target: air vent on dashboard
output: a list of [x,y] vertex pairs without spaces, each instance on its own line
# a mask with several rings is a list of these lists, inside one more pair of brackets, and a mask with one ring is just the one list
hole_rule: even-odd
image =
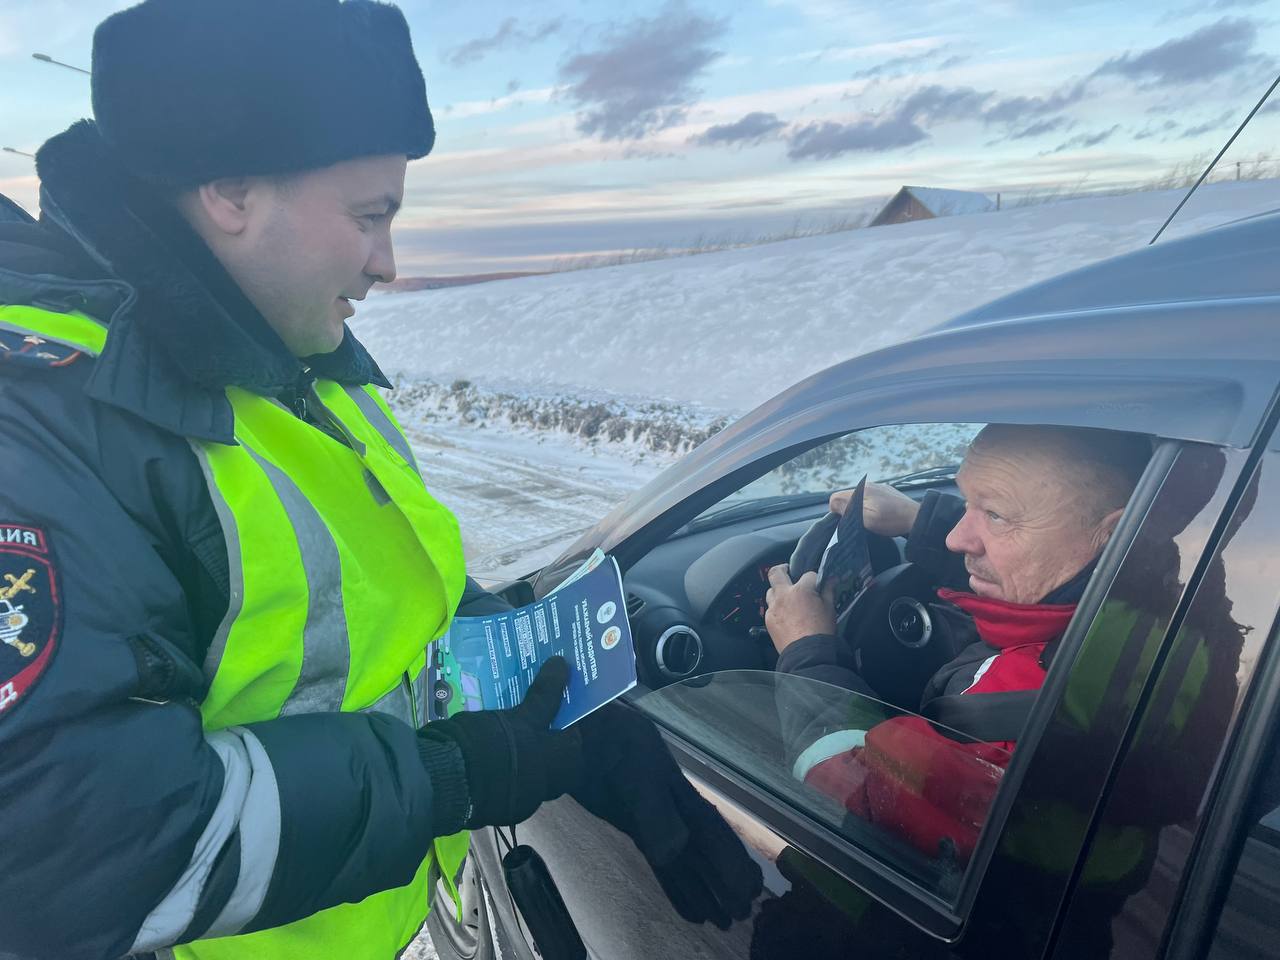
[[626,610],[628,617],[634,618],[645,605],[645,601],[639,597],[633,594],[626,594]]
[[701,662],[703,653],[702,641],[697,633],[687,625],[680,624],[668,628],[658,639],[655,650],[655,657],[658,668],[668,678],[679,680],[689,677],[697,670]]

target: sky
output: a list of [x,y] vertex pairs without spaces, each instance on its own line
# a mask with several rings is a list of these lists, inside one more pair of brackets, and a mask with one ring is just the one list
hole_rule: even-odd
[[[1280,0],[1106,0],[675,0],[601,3],[584,0],[406,0],[404,4],[438,130],[433,154],[409,165],[405,205],[393,228],[402,277],[548,268],[579,256],[749,238],[820,226],[870,211],[904,184],[1018,194],[1089,190],[1148,181],[1218,150],[1280,70]],[[0,145],[28,152],[90,111],[88,76],[32,59],[33,51],[88,69],[94,25],[128,3],[109,0],[5,0],[0,7]],[[1280,150],[1279,90],[1222,161],[1227,166]],[[30,159],[0,151],[0,191],[36,211],[38,186]]]

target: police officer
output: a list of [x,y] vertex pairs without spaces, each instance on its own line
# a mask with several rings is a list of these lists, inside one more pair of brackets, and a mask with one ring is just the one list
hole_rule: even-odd
[[[405,21],[396,7],[367,0],[149,0],[103,21],[94,35],[91,120],[76,123],[40,148],[41,221],[0,225],[0,956],[94,958],[171,950],[176,957],[393,957],[418,931],[429,907],[428,872],[452,878],[468,846],[465,828],[515,823],[583,780],[581,734],[549,731],[568,673],[562,660],[549,661],[518,709],[464,715],[423,728],[424,649],[455,613],[489,612],[498,603],[466,579],[456,519],[425,489],[411,450],[378,390],[389,383],[344,323],[374,283],[395,277],[389,226],[403,200],[406,163],[430,152],[435,130]],[[627,767],[603,757],[583,803],[634,834],[642,792],[608,787],[609,771]],[[697,801],[682,822],[640,825],[664,838],[663,866],[683,876],[680,857],[698,856]],[[744,917],[759,886],[757,881],[730,908],[687,898],[676,907],[693,920]],[[688,810],[692,792],[667,756],[662,776]],[[745,854],[729,843],[727,865],[741,874]]]

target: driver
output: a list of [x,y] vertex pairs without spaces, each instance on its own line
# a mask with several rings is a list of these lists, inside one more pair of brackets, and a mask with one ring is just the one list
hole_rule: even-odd
[[[792,697],[779,707],[796,777],[839,799],[852,813],[893,830],[931,857],[950,850],[961,863],[968,858],[1033,695],[1020,692],[1037,690],[1102,550],[1110,538],[1151,452],[1147,438],[1107,431],[1046,426],[989,425],[973,440],[955,480],[963,499],[931,490],[920,503],[884,484],[865,486],[863,516],[867,531],[885,536],[907,536],[906,559],[925,567],[939,588],[931,619],[958,655],[930,678],[919,704],[904,705],[978,737],[965,743],[947,737],[919,716],[900,716],[863,730],[850,728],[847,706],[807,704]],[[777,669],[876,698],[876,691],[854,670],[850,648],[837,636],[834,603],[816,590],[817,574],[810,571],[792,583],[786,564],[771,568],[765,623],[779,655]],[[843,513],[852,499],[852,490],[831,497],[831,510]]]

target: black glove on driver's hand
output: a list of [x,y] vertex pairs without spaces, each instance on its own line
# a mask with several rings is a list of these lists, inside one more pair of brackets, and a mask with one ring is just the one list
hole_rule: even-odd
[[762,871],[717,810],[694,789],[675,762],[651,721],[631,708],[615,703],[600,709],[574,726],[582,728],[583,754],[591,759],[591,768],[572,795],[587,810],[629,835],[646,859],[667,896],[682,917],[692,923],[712,922],[722,930],[749,916],[762,887]]
[[433,722],[418,731],[421,738],[451,740],[460,748],[472,805],[464,825],[470,829],[494,825],[512,825],[527,819],[542,802],[558,797],[578,784],[582,773],[581,741],[577,730],[553,731],[548,729],[561,704],[568,677],[568,666],[563,657],[553,657],[543,664],[521,704],[510,709],[458,713],[447,719]]

